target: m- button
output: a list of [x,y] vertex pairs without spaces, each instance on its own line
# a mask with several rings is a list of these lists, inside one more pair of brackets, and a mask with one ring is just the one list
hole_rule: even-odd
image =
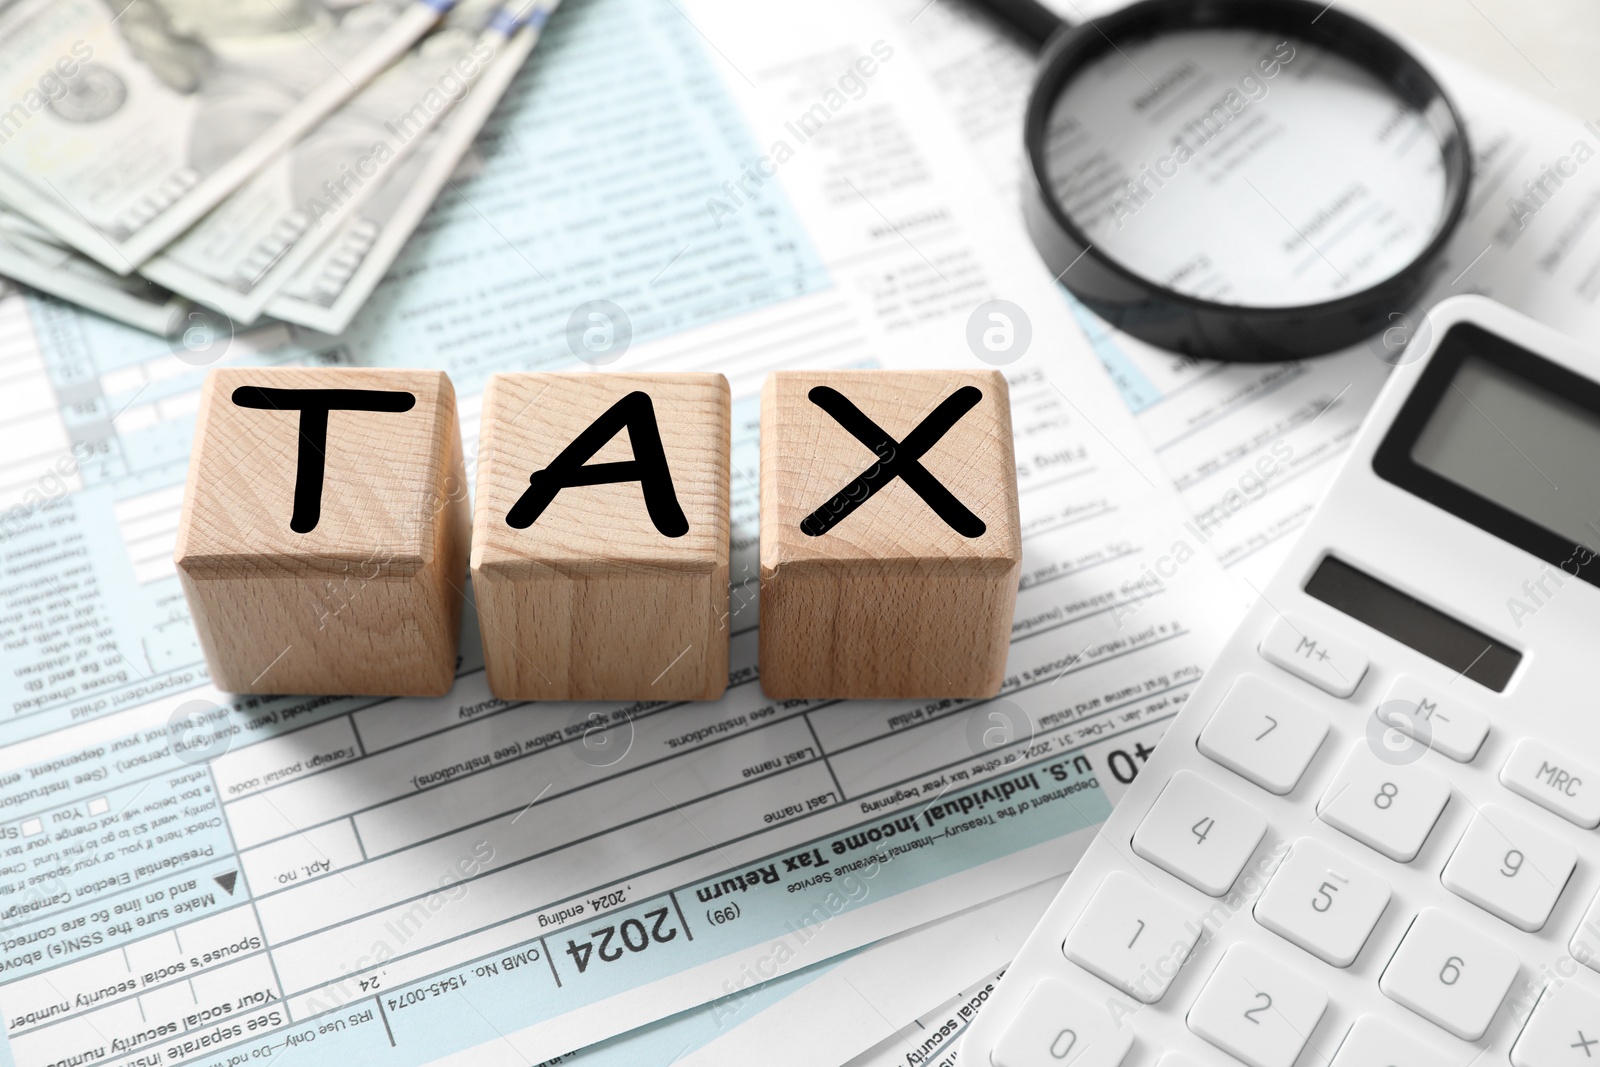
[[1568,754],[1533,739],[1523,739],[1517,744],[1500,773],[1500,782],[1513,791],[1584,828],[1593,828],[1600,824],[1600,771],[1572,759]]
[[1258,647],[1261,655],[1273,664],[1337,697],[1348,697],[1354,692],[1369,667],[1369,658],[1354,646],[1330,637],[1298,618],[1280,615]]

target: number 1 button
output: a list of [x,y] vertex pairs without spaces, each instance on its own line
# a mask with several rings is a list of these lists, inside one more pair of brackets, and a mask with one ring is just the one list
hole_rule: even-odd
[[1218,897],[1226,893],[1265,833],[1266,820],[1261,812],[1193,772],[1182,769],[1173,775],[1133,836],[1132,847],[1138,855],[1207,894]]
[[1199,915],[1135,875],[1125,871],[1114,871],[1105,878],[1063,943],[1065,957],[1144,1004],[1159,1001],[1191,951],[1203,924]]
[[1236,944],[1228,950],[1188,1014],[1188,1027],[1197,1035],[1252,1067],[1291,1067],[1327,1008],[1328,996],[1322,988],[1249,944]]

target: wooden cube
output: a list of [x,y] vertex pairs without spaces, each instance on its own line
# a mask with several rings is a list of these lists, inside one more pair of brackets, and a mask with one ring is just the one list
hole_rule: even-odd
[[448,376],[438,371],[307,368],[213,369],[204,383],[174,558],[214,684],[232,692],[441,695],[453,685],[470,535],[470,519],[454,391]]
[[493,376],[484,395],[471,566],[489,686],[503,699],[638,700],[716,699],[727,688],[730,435],[730,392],[721,374],[506,373]]
[[991,697],[1002,683],[1022,559],[1008,386],[999,371],[776,371],[766,379],[761,401],[760,674],[764,692],[772,698]]

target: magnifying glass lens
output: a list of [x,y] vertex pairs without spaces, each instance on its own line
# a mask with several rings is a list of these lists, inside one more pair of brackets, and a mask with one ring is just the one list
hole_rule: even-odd
[[1103,254],[1140,277],[1186,296],[1239,307],[1283,308],[1332,301],[1389,279],[1415,262],[1447,222],[1450,206],[1442,131],[1448,127],[1442,99],[1419,110],[1373,74],[1327,49],[1291,37],[1241,29],[1205,29],[1167,31],[1135,40],[1122,40],[1067,79],[1049,112],[1044,155],[1048,185],[1061,210]]

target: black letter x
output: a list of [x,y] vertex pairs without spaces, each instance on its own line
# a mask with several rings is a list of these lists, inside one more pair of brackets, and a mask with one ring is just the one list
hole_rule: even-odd
[[868,499],[899,477],[949,526],[967,538],[984,535],[986,524],[965,506],[919,463],[920,458],[983,398],[980,389],[970,385],[961,387],[939,405],[901,441],[896,441],[841,393],[827,386],[816,386],[807,393],[810,400],[830,415],[854,437],[879,456],[879,460],[801,522],[800,529],[810,537],[825,534]]

